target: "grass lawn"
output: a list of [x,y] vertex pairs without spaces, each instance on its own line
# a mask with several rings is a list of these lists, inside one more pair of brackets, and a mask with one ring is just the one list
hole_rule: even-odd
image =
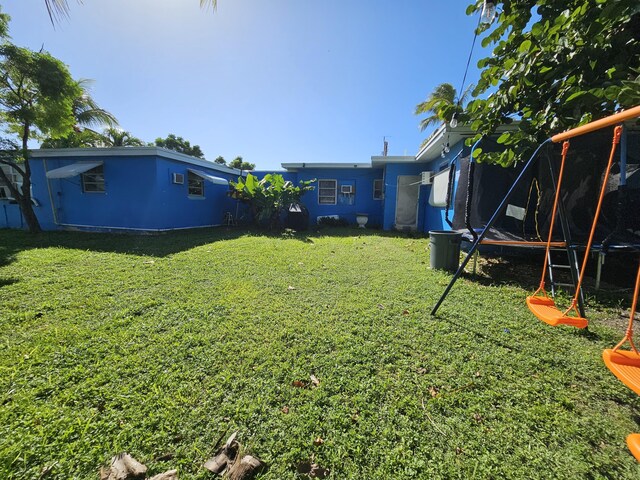
[[[201,465],[215,452],[217,443],[236,430],[243,445],[270,465],[260,479],[297,479],[294,466],[309,459],[330,470],[332,479],[551,478],[640,478],[640,468],[625,447],[625,435],[638,430],[640,400],[605,368],[600,353],[622,337],[609,321],[620,319],[629,302],[589,302],[590,332],[548,327],[531,317],[524,302],[528,287],[501,278],[492,283],[468,277],[459,282],[435,318],[428,313],[451,276],[428,270],[427,239],[345,229],[298,236],[270,236],[217,229],[149,237],[62,233],[31,236],[22,232],[0,230],[0,479],[37,478],[47,468],[46,479],[98,478],[97,469],[117,453],[125,450],[147,465],[153,474],[177,467],[181,479],[213,478]],[[312,373],[321,381],[318,387],[297,388],[292,383],[309,380]]]

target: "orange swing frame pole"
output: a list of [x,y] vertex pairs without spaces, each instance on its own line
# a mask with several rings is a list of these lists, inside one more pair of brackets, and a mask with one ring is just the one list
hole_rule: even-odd
[[[562,161],[558,182],[551,221],[551,225],[540,285],[534,294],[527,298],[527,304],[532,313],[541,320],[553,326],[562,325],[569,325],[579,328],[585,328],[588,324],[587,320],[581,316],[577,309],[577,304],[586,270],[587,263],[594,237],[606,188],[606,180],[610,173],[617,147],[620,141],[622,129],[619,123],[625,120],[640,116],[640,105],[633,108],[591,123],[554,136],[550,140],[554,142],[564,142]],[[549,298],[544,289],[549,248],[559,196],[564,164],[568,148],[568,139],[616,124],[610,153],[605,173],[605,179],[602,183],[597,205],[581,269],[579,274],[575,292],[570,307],[563,312],[558,310],[553,299]],[[575,316],[569,316],[570,311],[574,311]],[[537,295],[542,291],[542,296]]]
[[554,143],[557,143],[588,133],[632,119],[640,116],[640,106],[634,107],[609,116],[552,136],[551,139]]
[[573,310],[580,316],[577,310],[577,303],[585,273],[587,264],[597,225],[601,210],[602,205],[606,190],[606,181],[609,176],[618,144],[619,144],[622,131],[622,126],[615,126],[611,150],[607,166],[605,171],[600,193],[588,241],[585,250],[585,254],[578,280],[575,293],[570,307],[562,314],[566,317],[569,312]]
[[637,304],[638,298],[640,291],[640,262],[639,262],[634,291],[629,321],[625,336],[612,350],[615,352],[626,342],[628,341],[633,351],[637,354],[639,354],[633,341],[633,324],[636,311]]
[[551,245],[552,243],[553,230],[555,225],[555,220],[557,213],[558,204],[560,196],[562,182],[564,174],[564,169],[567,155],[569,148],[569,141],[564,141],[562,149],[562,153],[561,162],[556,189],[550,224],[548,238],[546,244],[545,256],[542,271],[540,283],[538,289],[534,292],[533,296],[535,296],[539,293],[542,293],[544,297],[548,297],[545,289],[546,273]]

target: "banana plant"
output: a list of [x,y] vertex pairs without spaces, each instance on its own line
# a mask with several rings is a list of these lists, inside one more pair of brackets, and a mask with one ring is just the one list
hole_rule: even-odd
[[245,178],[239,177],[237,182],[230,181],[231,188],[230,195],[234,198],[249,204],[256,223],[261,226],[268,226],[272,228],[279,226],[282,214],[286,208],[293,204],[299,204],[303,194],[314,189],[312,185],[316,180],[300,181],[298,187],[290,181],[286,181],[281,174],[267,174],[260,180],[249,172]]

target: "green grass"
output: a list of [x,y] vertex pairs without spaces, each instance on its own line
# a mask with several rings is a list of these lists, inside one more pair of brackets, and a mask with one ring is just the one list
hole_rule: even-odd
[[[150,237],[64,233],[35,235],[0,230],[0,478],[38,478],[44,468],[52,467],[46,478],[97,478],[97,469],[119,451],[127,451],[157,473],[177,467],[183,480],[212,478],[201,466],[221,440],[237,429],[243,445],[270,465],[260,479],[294,479],[296,463],[311,459],[330,470],[333,479],[498,478],[640,478],[640,468],[625,447],[625,435],[638,430],[639,398],[613,377],[601,362],[601,351],[620,338],[605,320],[621,315],[619,309],[590,302],[590,332],[548,327],[532,318],[523,302],[528,286],[463,278],[434,318],[428,313],[447,283],[450,275],[428,270],[427,240],[354,230],[329,231],[336,235],[268,236],[219,229]],[[295,388],[292,381],[307,381],[312,373],[322,382],[315,388]]]

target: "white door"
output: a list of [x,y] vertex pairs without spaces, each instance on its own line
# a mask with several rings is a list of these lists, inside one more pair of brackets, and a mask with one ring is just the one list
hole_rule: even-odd
[[395,225],[396,229],[405,229],[416,230],[417,226],[418,204],[421,176],[415,176],[407,175],[405,176],[398,176],[396,203]]

